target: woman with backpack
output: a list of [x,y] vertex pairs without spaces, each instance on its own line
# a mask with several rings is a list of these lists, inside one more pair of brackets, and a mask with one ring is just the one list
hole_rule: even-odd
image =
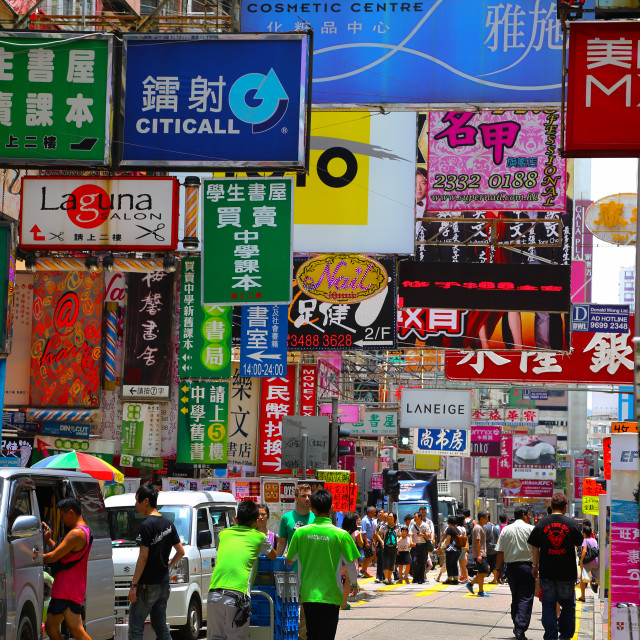
[[[597,541],[592,535],[592,530],[590,526],[583,526],[583,533],[584,538],[581,549],[580,564],[579,568],[581,597],[577,599],[583,603],[585,600],[585,590],[590,578],[592,590],[597,593],[599,582],[599,549]],[[587,580],[583,580],[586,576]]]
[[381,526],[378,532],[378,539],[382,547],[383,556],[382,557],[384,577],[385,577],[384,583],[388,585],[393,584],[393,573],[395,569],[395,565],[397,553],[397,542],[400,535],[400,527],[397,526],[395,514],[389,513],[387,517],[387,522]]
[[445,532],[446,539],[444,543],[445,549],[445,558],[447,573],[447,580],[443,583],[458,585],[458,563],[461,548],[457,543],[457,539],[462,542],[460,533],[457,525],[457,518],[450,515],[447,521],[448,526]]

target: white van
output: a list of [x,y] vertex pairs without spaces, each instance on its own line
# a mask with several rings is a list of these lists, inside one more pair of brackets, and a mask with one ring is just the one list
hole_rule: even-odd
[[86,630],[93,640],[108,640],[114,636],[114,577],[107,517],[99,482],[86,474],[68,471],[25,468],[1,468],[0,474],[0,636],[7,640],[35,640],[42,637],[42,624],[44,601],[43,553],[44,549],[42,522],[46,522],[52,530],[52,536],[55,541],[61,540],[67,532],[56,506],[61,499],[75,496],[80,502],[83,510],[82,514],[94,537],[88,561],[88,574],[92,577],[88,581],[83,613]]
[[[207,491],[161,491],[158,495],[158,510],[175,524],[185,551],[184,557],[170,572],[171,593],[167,607],[167,621],[171,627],[177,627],[183,640],[197,640],[204,620],[206,620],[206,605],[211,577],[215,563],[219,531],[235,524],[236,502],[230,493]],[[145,517],[135,512],[135,494],[131,493],[106,498],[113,549],[113,560],[116,593],[115,604],[116,625],[128,623],[129,604],[128,597],[130,584],[139,554],[136,542],[139,525]]]

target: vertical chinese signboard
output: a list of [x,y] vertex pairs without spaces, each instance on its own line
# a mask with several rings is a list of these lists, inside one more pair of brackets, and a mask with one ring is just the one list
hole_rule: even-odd
[[17,164],[50,164],[97,165],[109,163],[111,87],[112,83],[112,35],[98,34],[81,38],[72,35],[23,33],[9,35],[5,33],[0,51],[0,145],[4,165]]
[[299,372],[300,378],[300,415],[305,416],[316,416],[317,391],[318,382],[317,375],[317,366],[310,364],[301,364]]
[[181,378],[229,378],[231,370],[232,306],[201,305],[201,258],[188,258],[182,259],[181,268],[181,292],[179,357],[179,374]]
[[295,403],[295,366],[288,365],[286,378],[267,378],[262,380],[260,399],[260,429],[258,463],[258,475],[289,474],[290,470],[281,468],[282,440],[282,415],[293,415]]
[[489,477],[494,479],[507,478],[512,478],[513,458],[513,435],[502,433],[501,438],[501,454],[499,458],[490,458],[489,463]]
[[174,277],[171,273],[156,271],[149,273],[127,273],[127,302],[125,320],[125,356],[123,378],[122,396],[126,398],[143,399],[169,399],[171,378]]
[[160,416],[160,405],[145,403],[123,403],[122,422],[121,466],[162,468],[161,452],[162,426]]
[[228,462],[228,467],[236,466],[241,467],[256,467],[256,457],[258,426],[259,392],[260,384],[260,379],[240,376],[238,363],[233,363],[229,409]]
[[98,273],[80,272],[41,272],[36,274],[33,307],[33,324],[31,348],[30,405],[36,407],[73,407],[92,408],[98,406],[100,394],[99,384],[102,353],[102,315],[104,288],[102,276]]
[[229,397],[229,382],[196,381],[184,382],[180,384],[180,415],[179,420],[177,462],[184,463],[213,465],[219,467],[227,466]]
[[293,178],[224,178],[204,181],[202,304],[288,304],[291,300],[292,270]]

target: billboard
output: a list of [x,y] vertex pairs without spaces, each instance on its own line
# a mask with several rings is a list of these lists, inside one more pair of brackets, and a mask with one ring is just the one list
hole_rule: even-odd
[[210,167],[271,168],[307,168],[306,137],[308,133],[310,36],[306,34],[246,34],[124,35],[122,69],[122,142],[120,146],[120,165],[129,167],[168,166],[186,168]]
[[0,88],[0,143],[2,147],[2,166],[48,165],[108,165],[110,157],[111,106],[112,96],[112,57],[113,39],[111,34],[86,34],[80,39],[77,35],[3,32],[2,37]]
[[443,429],[421,428],[416,431],[417,435],[414,439],[414,453],[438,455],[445,454],[448,456],[454,456],[465,457],[470,455],[470,430],[466,429]]
[[295,216],[294,251],[300,253],[315,252],[388,253],[413,254],[412,224],[416,123],[416,114],[407,112],[382,113],[369,111],[329,112],[313,110],[311,120],[311,136],[310,171],[305,186],[295,189]]
[[640,153],[640,133],[637,128],[629,125],[634,109],[640,101],[640,87],[636,71],[639,63],[637,41],[640,36],[640,26],[637,22],[617,21],[611,22],[595,21],[570,23],[569,33],[571,41],[569,52],[566,128],[564,151],[568,157],[637,157]]
[[[576,332],[571,335],[572,352],[565,354],[553,352],[517,351],[481,351],[475,352],[447,351],[445,355],[445,377],[451,380],[473,380],[510,382],[515,384],[538,383],[631,384],[633,379],[633,347],[631,334],[611,334],[587,332]],[[633,314],[628,321],[633,327]]]
[[291,350],[330,351],[341,351],[353,349],[374,350],[394,348],[395,342],[395,259],[375,260],[364,255],[338,253],[318,256],[312,259],[294,258],[295,280],[293,290],[292,302],[289,307],[288,346]]
[[508,479],[503,479],[501,483],[502,490],[504,498],[516,498],[533,499],[552,498],[554,490],[554,484],[552,480],[524,480],[513,478]]
[[428,178],[426,205],[427,211],[451,211],[498,209],[524,211],[529,210],[564,211],[566,203],[566,161],[559,156],[559,143],[560,115],[558,111],[483,111],[466,112],[446,111],[429,112]]
[[408,388],[404,387],[401,392],[400,415],[400,427],[405,428],[413,428],[436,427],[452,429],[470,429],[471,421],[471,392],[462,390],[428,389]]
[[102,355],[102,325],[104,286],[102,275],[95,272],[53,272],[36,272],[34,283],[29,403],[33,407],[62,407],[95,408],[99,405],[100,393],[100,374]]
[[556,460],[557,436],[547,435],[524,435],[514,434],[512,440],[512,477],[520,479],[546,479],[553,480],[556,476]]
[[636,243],[636,229],[635,220],[637,205],[637,193],[619,193],[599,199],[588,207],[585,217],[585,222],[589,231],[599,239],[612,244],[624,245]]
[[62,250],[92,250],[167,251],[176,249],[178,238],[178,180],[170,177],[111,177],[107,178],[43,177],[25,177],[22,182],[22,194],[20,224],[21,247],[29,249]]
[[313,103],[461,103],[465,105],[481,103],[551,103],[560,101],[559,69],[562,63],[562,32],[556,13],[556,0],[520,0],[504,3],[479,0],[464,3],[429,0],[408,3],[366,2],[285,3],[252,0],[242,3],[241,24],[243,31],[286,31],[310,27],[314,29]]

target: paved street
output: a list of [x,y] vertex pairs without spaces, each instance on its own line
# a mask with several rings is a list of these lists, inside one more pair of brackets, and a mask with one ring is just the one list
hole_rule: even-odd
[[[485,589],[493,597],[481,599],[471,595],[464,585],[452,586],[435,583],[436,572],[430,572],[429,582],[423,585],[394,585],[386,586],[376,583],[371,579],[359,581],[364,592],[357,603],[351,603],[351,610],[341,612],[336,640],[364,639],[369,640],[418,640],[428,634],[429,640],[451,640],[459,638],[472,639],[513,640],[512,624],[509,612],[511,598],[508,585],[487,585]],[[594,640],[594,594],[587,588],[586,603],[577,602],[577,632],[573,640]],[[531,640],[543,640],[543,630],[540,619],[541,611],[540,601],[535,599],[531,625],[526,637]]]

